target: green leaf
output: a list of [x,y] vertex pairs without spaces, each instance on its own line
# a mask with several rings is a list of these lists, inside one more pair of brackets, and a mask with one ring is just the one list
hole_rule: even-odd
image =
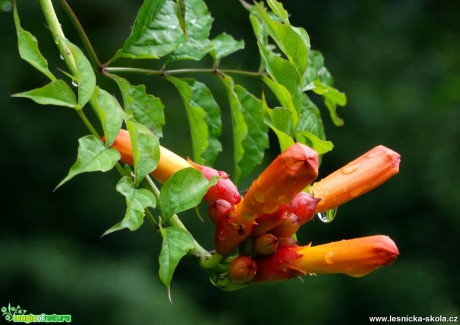
[[118,76],[114,76],[114,79],[118,85],[122,94],[126,113],[132,115],[136,121],[145,126],[158,137],[162,137],[162,129],[165,124],[164,106],[160,99],[152,95],[146,94],[145,87],[144,85],[133,86],[125,79]]
[[193,79],[180,79],[169,76],[166,78],[176,86],[183,100],[189,122],[192,141],[193,155],[193,159],[196,163],[212,165],[216,158],[218,153],[222,150],[221,144],[219,140],[222,126],[220,109],[211,92],[206,85]]
[[96,87],[93,98],[94,100],[94,107],[97,114],[102,125],[105,137],[106,144],[110,147],[113,143],[121,128],[123,120],[124,113],[121,107],[115,97],[111,95],[106,91],[97,87]]
[[301,132],[297,132],[295,135],[296,140],[299,142],[307,145],[317,152],[320,155],[330,151],[333,149],[333,142],[329,141],[322,140],[312,133],[307,131],[303,131]]
[[243,173],[241,163],[245,155],[245,151],[244,142],[246,140],[248,133],[248,126],[243,113],[243,109],[238,97],[234,90],[235,86],[234,82],[232,78],[226,75],[222,75],[221,78],[224,84],[229,100],[231,110],[232,124],[232,128],[234,147],[234,158],[235,164],[234,181],[236,184]]
[[210,187],[216,184],[217,180],[214,178],[209,181],[202,175],[201,171],[191,168],[185,168],[173,174],[164,184],[161,189],[160,198],[162,212],[164,219],[168,219],[174,214],[190,209],[198,205]]
[[248,132],[243,144],[245,154],[239,164],[241,171],[239,178],[235,179],[236,183],[240,179],[245,177],[258,165],[263,161],[265,149],[269,148],[268,135],[268,128],[264,121],[264,109],[262,101],[251,94],[244,88],[237,84],[234,89],[240,103],[243,114],[248,128]]
[[78,103],[81,109],[91,98],[95,89],[96,83],[96,78],[90,62],[79,48],[66,39],[60,39],[59,41],[63,41],[71,52],[75,62],[76,68],[74,79],[78,86]]
[[18,41],[18,46],[20,57],[29,63],[53,81],[57,78],[53,75],[50,71],[48,67],[48,63],[46,59],[39,50],[38,46],[38,42],[36,38],[29,32],[23,29],[20,24],[20,20],[18,15],[16,6],[16,2],[14,2],[14,21],[15,23]]
[[264,108],[266,113],[264,121],[275,133],[277,135],[280,146],[281,152],[285,150],[296,142],[290,134],[292,133],[292,124],[291,115],[288,109],[284,108],[280,108],[270,109],[267,105],[263,96],[262,100]]
[[211,42],[212,42],[213,49],[210,53],[217,65],[221,59],[232,54],[233,53],[241,49],[244,49],[244,40],[237,41],[230,35],[225,32],[215,37]]
[[289,16],[287,11],[286,11],[281,3],[275,0],[267,0],[267,2],[272,11],[279,17],[281,18],[283,22],[287,25],[290,25],[289,22],[288,18]]
[[345,106],[347,100],[345,94],[332,87],[327,85],[323,83],[318,79],[317,79],[307,87],[312,90],[316,93],[323,96],[325,104],[329,111],[331,119],[336,126],[342,126],[344,123],[342,119],[338,117],[336,110],[338,104],[340,106]]
[[185,0],[176,0],[177,10],[177,16],[179,20],[180,26],[183,32],[186,33],[186,25],[185,21],[186,7]]
[[142,225],[145,214],[145,210],[149,207],[154,208],[156,205],[156,201],[153,193],[145,189],[136,189],[130,177],[124,176],[119,182],[115,189],[125,197],[127,207],[124,219],[103,233],[102,237],[115,231],[127,228],[132,231],[137,230]]
[[[272,38],[281,50],[287,57],[290,63],[295,66],[296,71],[299,77],[303,76],[308,63],[308,54],[310,46],[308,37],[305,37],[307,32],[300,32],[300,29],[294,29],[291,25],[284,24],[273,19],[269,16],[261,4],[255,1],[255,5],[258,14],[264,26]],[[287,14],[284,10],[281,4],[271,0],[271,4],[280,17],[287,22]]]
[[264,82],[270,89],[276,97],[280,104],[289,111],[292,124],[293,128],[297,126],[298,120],[298,113],[292,97],[291,93],[286,87],[267,77],[263,77]]
[[121,57],[126,57],[136,59],[152,58],[154,59],[159,58],[177,49],[186,41],[186,37],[181,28],[181,24],[177,15],[177,3],[173,0],[145,0],[139,11],[131,33],[122,48],[117,52],[112,60]]
[[171,61],[186,59],[196,60],[200,60],[208,53],[212,50],[212,44],[208,38],[213,20],[204,1],[202,0],[185,0],[186,9],[185,12],[185,32],[188,40],[179,48],[172,53],[170,60]]
[[[306,131],[311,132],[316,135],[322,139],[325,139],[324,129],[319,112],[316,106],[310,101],[309,102],[311,105],[305,105],[304,110],[299,119],[295,132],[299,132]],[[305,101],[307,104],[309,99],[305,94],[307,100]]]
[[258,42],[260,52],[266,66],[266,69],[269,74],[277,83],[281,84],[287,88],[291,92],[295,90],[300,87],[301,80],[299,75],[292,63],[274,54],[273,52],[269,51]]
[[167,287],[169,298],[171,301],[170,290],[170,284],[175,270],[180,261],[190,250],[194,248],[194,239],[190,233],[183,229],[172,227],[164,228],[160,227],[160,231],[163,238],[162,247],[159,257],[159,277],[163,284]]
[[88,135],[79,139],[79,145],[77,159],[71,168],[67,176],[60,182],[56,188],[58,188],[75,176],[82,173],[98,171],[103,172],[109,171],[113,168],[120,158],[119,152],[115,149],[106,147],[104,143],[96,137],[92,135]]
[[158,139],[151,131],[141,124],[131,121],[126,121],[127,126],[131,140],[133,156],[135,180],[135,184],[136,186],[151,172],[157,168],[160,155],[159,143]]
[[56,80],[40,88],[11,95],[14,97],[19,97],[28,98],[34,101],[39,104],[44,105],[54,105],[75,108],[77,104],[76,98],[74,93],[70,87],[62,80]]
[[324,58],[322,54],[318,51],[313,50],[309,52],[308,61],[308,66],[305,74],[303,83],[304,87],[308,85],[314,81],[314,80],[318,79],[326,85],[331,86],[333,85],[333,79],[331,75],[327,69],[324,64]]

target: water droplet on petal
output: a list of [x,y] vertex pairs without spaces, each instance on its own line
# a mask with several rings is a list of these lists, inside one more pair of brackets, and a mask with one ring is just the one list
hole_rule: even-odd
[[351,174],[357,170],[360,166],[360,164],[356,164],[352,165],[348,165],[342,168],[341,171],[344,175],[348,175]]
[[288,204],[291,200],[291,196],[285,195],[283,195],[278,198],[278,202],[282,204]]
[[325,262],[328,264],[333,264],[333,257],[334,253],[331,251],[332,252],[328,252],[325,256]]
[[265,201],[265,197],[263,193],[259,192],[255,192],[254,195],[254,200],[258,202],[259,203],[264,203]]
[[369,153],[364,157],[369,159],[375,157],[375,154],[371,152]]
[[268,214],[273,213],[278,209],[278,205],[276,204],[265,204],[262,208],[262,212]]
[[329,223],[333,221],[337,213],[337,208],[322,212],[316,213],[319,220],[325,223]]

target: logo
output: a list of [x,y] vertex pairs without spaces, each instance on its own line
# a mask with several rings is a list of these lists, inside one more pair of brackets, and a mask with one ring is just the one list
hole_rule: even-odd
[[15,307],[9,303],[7,307],[1,307],[2,316],[5,320],[9,322],[20,323],[27,323],[25,324],[34,323],[46,323],[50,322],[59,323],[64,323],[62,322],[71,323],[71,315],[58,315],[54,314],[50,315],[42,313],[43,314],[33,314],[31,313],[27,314],[27,310],[23,309],[18,305]]

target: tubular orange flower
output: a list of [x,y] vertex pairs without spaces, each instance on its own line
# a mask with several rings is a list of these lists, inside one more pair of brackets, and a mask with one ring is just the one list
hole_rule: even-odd
[[[182,169],[186,168],[191,167],[189,163],[186,160],[167,149],[161,146],[160,147],[160,157],[157,169],[152,172],[152,176],[160,182],[163,183],[176,172]],[[131,142],[129,132],[126,130],[121,129],[114,142],[112,146],[114,148],[120,153],[122,162],[127,164],[133,166],[133,158]]]
[[289,203],[293,198],[316,178],[318,173],[318,155],[315,151],[308,147],[299,143],[296,143],[287,149],[276,158],[262,173],[253,183],[244,197],[227,218],[221,219],[217,226],[215,241],[215,247],[217,252],[222,255],[226,255],[232,252],[235,247],[249,236],[257,224],[255,219],[259,216],[276,212],[280,205]]
[[287,279],[296,276],[314,273],[341,273],[356,277],[363,276],[381,267],[391,265],[397,257],[399,253],[396,245],[388,236],[380,235],[372,236],[340,241],[322,245],[314,246],[293,246],[279,247],[275,254],[259,257],[256,261],[258,270],[254,282],[274,281]]
[[315,151],[308,147],[299,143],[296,143],[287,149],[276,158],[262,173],[258,178],[254,181],[238,207],[239,213],[245,217],[266,214],[275,212],[280,204],[286,204],[290,202],[296,194],[300,192],[314,180],[318,174],[318,155]]
[[281,205],[276,212],[269,214],[265,214],[258,216],[256,220],[257,226],[253,230],[251,234],[252,237],[258,237],[266,233],[280,224],[287,218],[289,217],[290,213],[287,209],[285,205]]
[[321,199],[316,207],[316,212],[323,212],[335,208],[344,203],[371,190],[385,182],[399,172],[400,155],[392,150],[381,145],[374,148],[318,182],[314,183],[309,190],[314,197]]

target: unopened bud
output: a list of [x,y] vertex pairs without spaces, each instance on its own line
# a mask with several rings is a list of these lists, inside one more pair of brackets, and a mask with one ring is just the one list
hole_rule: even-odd
[[302,225],[309,221],[314,217],[317,204],[320,200],[319,198],[315,198],[309,194],[304,192],[299,192],[287,206],[288,211],[294,214],[300,218],[300,223]]
[[278,238],[274,235],[270,233],[266,233],[258,237],[255,241],[254,246],[254,250],[256,254],[265,255],[269,255],[274,253],[278,247]]
[[284,237],[289,237],[296,233],[300,227],[301,225],[301,219],[297,216],[295,214],[291,213],[281,224],[271,230],[270,232],[279,238]]
[[255,277],[257,269],[257,265],[253,259],[247,256],[239,256],[232,261],[229,267],[228,271],[228,275],[230,279],[231,279],[233,283],[246,283],[250,281]]
[[278,243],[279,247],[284,246],[296,246],[298,244],[296,240],[292,237],[291,236],[287,237],[284,237],[278,238]]
[[231,213],[233,209],[233,205],[227,201],[225,200],[218,200],[214,202],[209,206],[208,213],[210,218],[216,226],[218,224],[218,220],[227,216]]

